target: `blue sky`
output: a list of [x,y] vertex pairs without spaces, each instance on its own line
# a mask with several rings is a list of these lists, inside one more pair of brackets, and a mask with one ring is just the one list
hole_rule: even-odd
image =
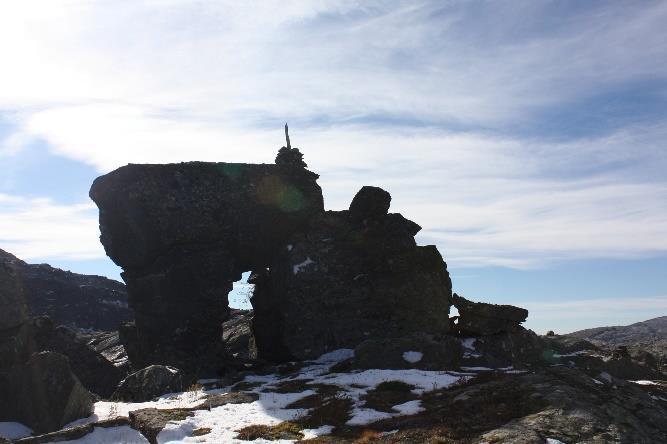
[[27,0],[0,4],[0,236],[0,247],[32,262],[47,262],[75,271],[118,277],[118,269],[106,258],[98,240],[97,211],[86,195],[93,178],[130,162],[169,162],[189,160],[271,162],[283,142],[282,123],[289,121],[293,144],[302,148],[311,169],[320,173],[327,209],[343,209],[362,185],[379,185],[393,194],[392,208],[423,226],[418,242],[436,244],[448,263],[456,291],[470,299],[523,305],[531,311],[527,325],[539,332],[628,323],[667,314],[667,26],[667,2],[489,1],[136,1]]

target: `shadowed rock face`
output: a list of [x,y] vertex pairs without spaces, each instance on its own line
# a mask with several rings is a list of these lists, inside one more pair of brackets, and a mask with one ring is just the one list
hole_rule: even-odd
[[130,306],[135,309],[136,332],[124,331],[124,337],[136,337],[136,344],[127,348],[136,368],[151,364],[169,364],[188,369],[195,365],[199,371],[219,361],[214,348],[221,346],[221,324],[228,312],[227,294],[244,271],[260,269],[270,266],[274,256],[292,233],[306,226],[312,217],[323,212],[322,192],[316,181],[317,175],[299,167],[291,166],[191,162],[165,165],[128,165],[95,180],[89,194],[100,209],[101,240],[108,255],[124,269],[123,278],[127,284]]
[[8,265],[0,262],[0,331],[10,329],[19,326],[27,320],[27,309],[24,298],[22,285],[16,270]]
[[499,305],[493,304],[472,302],[454,293],[453,298],[453,303],[459,311],[459,316],[456,328],[461,334],[468,335],[491,335],[499,333],[516,331],[520,328],[520,324],[526,320],[528,315],[528,310],[522,308],[509,305]]
[[413,237],[421,227],[397,214],[387,214],[390,198],[389,193],[378,188],[364,186],[354,199],[349,211],[329,211],[315,218],[307,230],[293,234],[268,271],[256,274],[253,278],[255,290],[251,301],[255,310],[254,329],[259,355],[271,360],[310,359],[337,348],[352,348],[369,338],[400,337],[418,332],[441,334],[448,331],[451,284],[446,265],[435,246],[417,246]]
[[93,407],[93,398],[72,372],[68,358],[61,354],[50,351],[39,352],[44,346],[33,324],[26,314],[27,310],[19,272],[8,264],[0,263],[0,315],[0,421],[18,421],[24,423],[37,432],[43,432],[55,430],[76,419],[90,415]]

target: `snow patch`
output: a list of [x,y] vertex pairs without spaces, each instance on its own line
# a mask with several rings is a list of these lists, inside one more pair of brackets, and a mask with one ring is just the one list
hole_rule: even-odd
[[463,348],[470,351],[475,351],[474,343],[476,342],[476,338],[465,338],[460,340]]
[[421,400],[414,400],[410,401],[397,405],[393,406],[392,408],[398,411],[402,415],[413,415],[425,410],[421,406]]
[[77,440],[65,441],[60,442],[60,444],[92,444],[113,443],[136,444],[148,444],[149,442],[141,433],[128,426],[118,426],[109,428],[95,427],[92,433],[90,433]]
[[21,423],[17,422],[0,422],[0,437],[3,437],[12,440],[23,438],[32,435],[33,431],[29,428]]
[[386,412],[382,412],[367,408],[355,407],[352,411],[352,418],[345,423],[352,426],[357,425],[363,425],[382,420],[391,418],[394,416],[391,414]]
[[321,436],[330,434],[333,431],[334,427],[329,425],[324,425],[316,429],[304,429],[301,431],[304,435],[304,440],[313,439]]
[[293,274],[295,275],[303,271],[301,270],[303,269],[312,264],[313,264],[317,263],[308,257],[304,261],[300,263],[293,266]]
[[631,382],[640,385],[648,385],[659,386],[660,384],[653,381],[647,380],[636,380],[634,381],[629,381]]
[[[237,438],[237,430],[252,425],[275,425],[285,421],[293,421],[308,414],[308,409],[288,409],[287,406],[307,396],[317,393],[315,387],[319,384],[334,384],[340,386],[341,394],[352,401],[350,425],[362,425],[383,419],[418,413],[422,410],[420,401],[410,401],[393,407],[397,412],[387,413],[363,407],[362,396],[384,381],[401,381],[415,386],[414,393],[419,394],[449,386],[473,376],[452,372],[427,371],[414,369],[402,370],[367,370],[348,373],[329,373],[330,366],[338,362],[353,357],[353,349],[340,349],[327,353],[300,369],[297,375],[283,376],[275,374],[265,375],[249,375],[243,380],[260,384],[250,391],[260,396],[257,401],[241,404],[228,404],[214,408],[194,411],[192,416],[183,420],[168,423],[156,438],[158,443],[173,443],[213,442],[243,444],[248,443]],[[190,393],[166,395],[155,401],[143,403],[118,403],[101,401],[95,404],[95,415],[71,424],[76,425],[116,417],[127,417],[129,411],[150,407],[162,409],[185,407],[193,407],[200,404],[206,395],[230,392],[231,387]],[[133,443],[146,443],[142,436],[122,427],[105,429],[96,428],[94,433],[73,442],[80,444],[128,442]],[[284,381],[305,380],[307,389],[296,393],[279,393],[265,390]],[[306,440],[331,433],[332,426],[323,426],[316,429],[303,430]],[[210,433],[200,437],[192,437],[193,431],[199,428],[211,428]],[[274,443],[286,444],[293,441],[281,440]]]
[[423,353],[415,351],[405,351],[402,356],[405,361],[413,364],[418,362],[422,360],[423,356]]
[[464,350],[463,358],[470,358],[481,357],[481,353],[477,352],[474,346],[477,338],[463,338],[459,340]]

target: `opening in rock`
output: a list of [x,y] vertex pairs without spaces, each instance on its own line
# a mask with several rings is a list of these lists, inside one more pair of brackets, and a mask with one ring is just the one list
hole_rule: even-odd
[[254,285],[247,282],[251,272],[244,272],[242,276],[241,280],[234,282],[232,291],[228,294],[229,306],[230,308],[247,310],[252,308],[250,301],[250,298],[254,289]]

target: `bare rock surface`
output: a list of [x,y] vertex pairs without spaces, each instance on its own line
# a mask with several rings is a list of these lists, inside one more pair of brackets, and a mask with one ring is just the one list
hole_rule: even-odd
[[54,352],[45,351],[33,354],[23,367],[15,370],[21,373],[14,378],[18,383],[15,393],[14,404],[12,411],[16,415],[15,420],[24,423],[37,432],[45,432],[59,429],[64,425],[77,419],[89,416],[93,411],[93,397],[72,373],[69,361],[65,356]]
[[455,327],[461,334],[474,335],[491,335],[504,332],[509,332],[517,330],[521,323],[525,321],[528,315],[528,311],[522,308],[509,305],[500,305],[476,302],[470,301],[454,293],[452,300],[459,312],[458,322]]
[[118,384],[124,376],[123,372],[101,354],[77,339],[75,331],[63,326],[56,327],[48,316],[31,318],[30,325],[33,331],[37,349],[53,351],[62,354],[68,358],[73,372],[84,386],[92,392],[104,398],[108,398],[114,391]]
[[27,308],[25,300],[23,287],[17,270],[7,264],[0,262],[0,331],[14,328],[19,326],[27,320]]
[[180,392],[185,390],[182,374],[179,370],[173,367],[160,365],[153,365],[131,374],[120,383],[118,387],[111,397],[112,401],[139,402],[149,401],[159,396],[167,393]]

